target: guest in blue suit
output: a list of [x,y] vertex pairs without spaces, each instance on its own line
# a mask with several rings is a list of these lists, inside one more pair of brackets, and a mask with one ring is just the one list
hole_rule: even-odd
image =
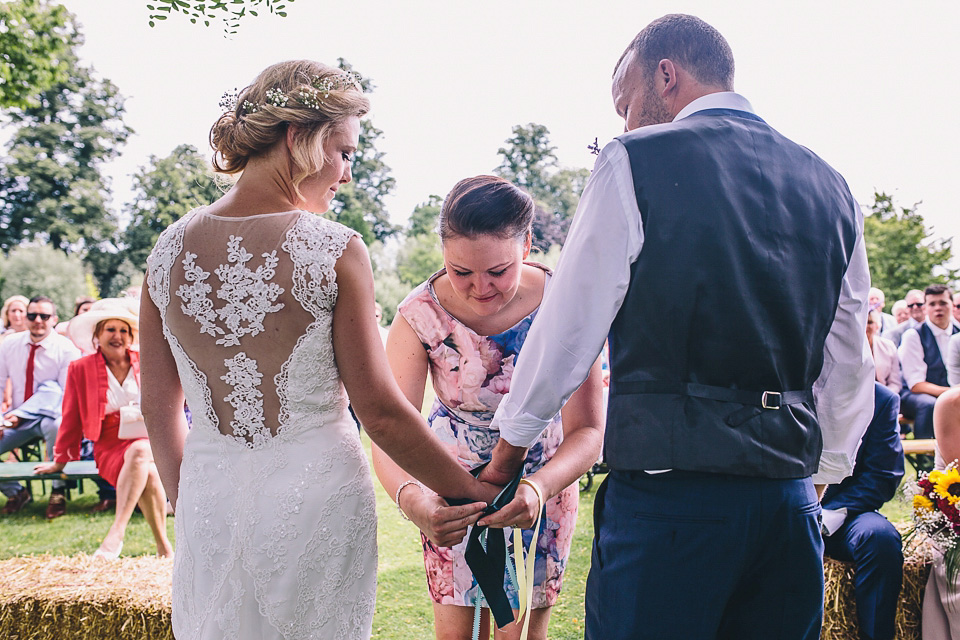
[[822,502],[825,555],[840,560],[854,563],[854,583],[860,638],[872,640],[893,640],[895,633],[895,616],[902,580],[903,557],[901,537],[893,525],[876,510],[893,497],[904,473],[904,457],[898,427],[899,397],[881,384],[875,382],[875,412],[858,452],[853,475],[827,489]]

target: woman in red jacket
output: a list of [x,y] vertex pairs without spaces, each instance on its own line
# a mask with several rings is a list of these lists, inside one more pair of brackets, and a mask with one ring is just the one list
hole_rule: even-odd
[[[142,427],[142,417],[138,421],[140,386],[139,353],[131,350],[139,321],[129,302],[119,299],[105,299],[95,303],[87,313],[72,319],[69,329],[70,336],[82,349],[96,352],[70,363],[64,393],[62,419],[54,450],[54,462],[36,465],[35,473],[54,473],[63,469],[68,461],[79,459],[81,441],[84,436],[94,442],[94,457],[100,476],[117,488],[116,518],[94,556],[114,558],[120,554],[126,528],[135,506],[139,505],[155,537],[158,555],[169,556],[174,552],[166,534],[166,497],[155,466],[147,437],[137,437],[136,426]],[[127,424],[121,427],[121,407]]]

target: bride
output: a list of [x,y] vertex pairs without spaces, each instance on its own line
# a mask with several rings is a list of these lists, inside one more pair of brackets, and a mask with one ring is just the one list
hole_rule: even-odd
[[[376,584],[376,518],[371,478],[355,425],[349,416],[344,386],[370,437],[402,466],[428,486],[448,496],[481,500],[495,495],[466,472],[439,446],[422,418],[404,398],[389,371],[375,319],[372,273],[364,244],[354,231],[316,215],[327,211],[339,187],[351,180],[351,163],[368,103],[355,76],[312,61],[291,61],[270,66],[238,94],[209,132],[217,171],[241,175],[235,186],[214,204],[193,210],[162,233],[148,261],[141,316],[142,405],[160,477],[176,510],[173,627],[178,640],[201,638],[368,638],[371,632]],[[189,432],[183,412],[185,399],[193,418]]]

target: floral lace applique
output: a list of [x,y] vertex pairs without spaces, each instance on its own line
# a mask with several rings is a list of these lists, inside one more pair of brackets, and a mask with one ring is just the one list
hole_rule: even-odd
[[[254,336],[264,331],[263,321],[267,313],[277,312],[284,307],[282,303],[273,304],[285,290],[277,284],[269,282],[275,275],[275,269],[279,261],[276,250],[261,255],[265,262],[252,271],[247,267],[247,262],[254,256],[241,247],[242,237],[231,235],[227,244],[230,266],[221,264],[214,272],[222,282],[216,297],[228,303],[215,311],[209,295],[213,288],[205,282],[210,274],[195,264],[196,254],[186,252],[183,262],[185,279],[192,285],[181,285],[176,293],[186,304],[181,305],[182,312],[200,323],[202,332],[213,336],[222,335],[215,343],[224,346],[238,346],[241,338],[247,334]],[[229,329],[229,333],[215,323],[217,319],[223,321]]]
[[216,316],[212,302],[208,296],[212,288],[206,281],[210,274],[195,264],[196,254],[186,251],[183,262],[185,280],[192,285],[181,285],[175,294],[182,299],[185,304],[181,304],[181,310],[186,316],[194,317],[201,326],[201,332],[214,336],[224,334],[223,330],[215,324]]
[[258,369],[256,360],[248,358],[245,352],[241,352],[232,358],[223,360],[229,372],[220,378],[235,388],[224,400],[234,408],[234,418],[230,424],[235,436],[241,438],[251,438],[255,445],[258,440],[268,438],[269,434],[265,432],[263,409],[263,394],[258,388],[263,377]]
[[253,257],[240,244],[243,238],[231,235],[228,244],[228,259],[232,266],[220,265],[215,271],[223,284],[217,292],[217,297],[228,302],[225,306],[217,310],[217,314],[232,332],[216,342],[225,346],[239,345],[239,339],[247,334],[255,336],[264,330],[262,322],[267,313],[277,312],[284,307],[282,303],[272,304],[284,290],[278,284],[267,282],[275,276],[275,268],[279,262],[276,250],[261,255],[265,262],[254,271],[249,270],[245,264]]

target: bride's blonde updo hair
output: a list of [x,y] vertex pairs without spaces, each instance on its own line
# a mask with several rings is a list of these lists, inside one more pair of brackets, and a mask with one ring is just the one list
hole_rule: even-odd
[[227,175],[242,172],[250,159],[266,151],[285,136],[290,125],[296,127],[291,152],[294,169],[292,179],[294,188],[299,195],[298,185],[307,177],[319,173],[326,161],[322,146],[335,127],[352,116],[363,117],[369,110],[369,101],[363,94],[357,78],[351,73],[310,60],[296,60],[273,64],[260,73],[253,83],[241,90],[235,97],[225,97],[227,110],[210,129],[209,139],[214,152],[212,162],[214,169]]

